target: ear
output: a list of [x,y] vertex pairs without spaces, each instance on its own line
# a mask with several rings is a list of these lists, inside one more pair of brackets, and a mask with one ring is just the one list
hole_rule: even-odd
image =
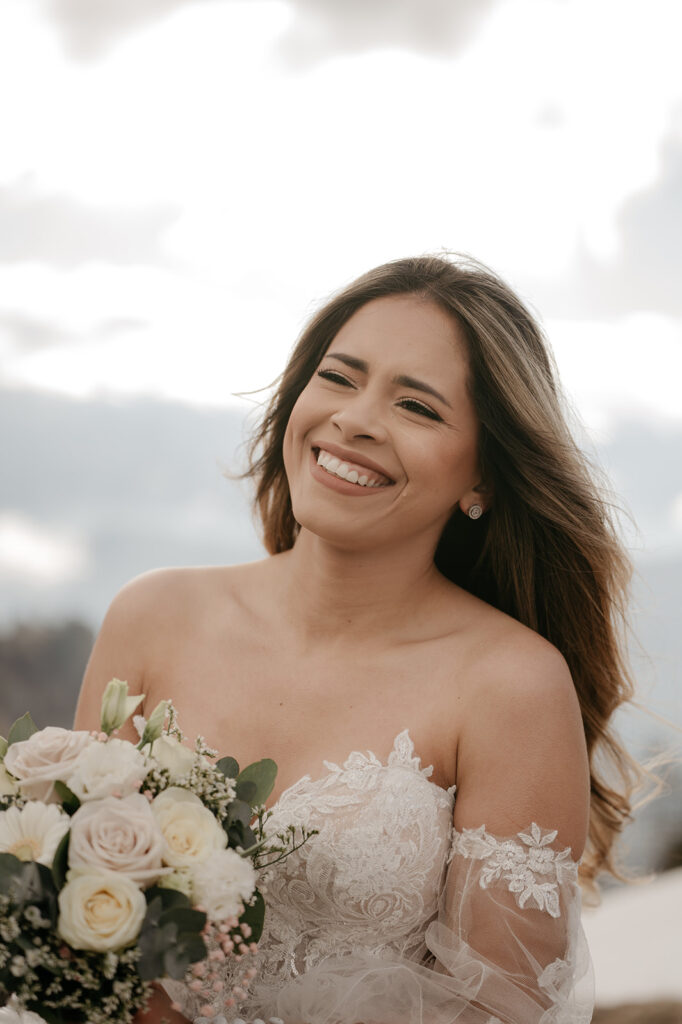
[[493,502],[493,498],[492,489],[487,486],[483,482],[479,482],[461,497],[459,503],[459,507],[464,514],[468,514],[470,507],[474,505],[479,505],[483,513],[489,510]]

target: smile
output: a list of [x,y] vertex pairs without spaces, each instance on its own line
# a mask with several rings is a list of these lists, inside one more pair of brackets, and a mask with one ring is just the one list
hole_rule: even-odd
[[369,469],[364,466],[349,461],[345,461],[320,448],[316,454],[317,465],[331,475],[339,478],[357,486],[371,488],[385,487],[391,485],[392,481],[385,476]]

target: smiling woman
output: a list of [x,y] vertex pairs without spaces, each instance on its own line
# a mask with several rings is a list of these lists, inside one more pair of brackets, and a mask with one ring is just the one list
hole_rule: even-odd
[[[80,727],[92,727],[102,688],[113,674],[144,691],[150,704],[171,697],[187,730],[249,763],[265,746],[280,766],[268,827],[274,834],[289,821],[319,831],[315,838],[264,876],[267,908],[256,981],[239,1009],[241,1017],[277,1015],[288,1024],[570,1024],[591,1020],[590,962],[580,925],[580,879],[589,888],[599,870],[615,870],[611,847],[629,811],[628,793],[638,770],[609,732],[609,719],[631,692],[618,630],[629,568],[598,491],[566,425],[541,330],[515,295],[491,272],[473,261],[425,257],[396,261],[369,272],[327,303],[303,332],[253,442],[251,470],[269,558],[244,566],[159,571],[134,580],[113,602],[88,665],[78,716]],[[163,983],[185,1014],[238,1012],[196,983]],[[157,1021],[165,1011],[161,1000],[141,1022]]]

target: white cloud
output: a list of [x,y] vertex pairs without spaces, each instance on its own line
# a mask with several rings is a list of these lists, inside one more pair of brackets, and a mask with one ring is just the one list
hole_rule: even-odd
[[84,572],[88,560],[86,551],[81,541],[70,534],[47,528],[13,512],[2,512],[0,516],[0,570],[6,579],[12,578],[40,586],[52,586],[64,584],[78,577]]
[[672,318],[650,313],[637,313],[606,321],[549,320],[547,330],[565,390],[589,426],[598,432],[607,433],[614,422],[621,419],[637,419],[674,422],[682,421],[679,382],[682,378],[682,323]]

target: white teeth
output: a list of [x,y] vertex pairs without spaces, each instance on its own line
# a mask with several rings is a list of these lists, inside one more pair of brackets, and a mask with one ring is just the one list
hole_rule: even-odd
[[377,479],[373,479],[365,474],[359,475],[356,469],[351,469],[349,464],[341,460],[322,449],[318,450],[317,463],[330,473],[355,484],[366,487],[380,487],[384,485]]

